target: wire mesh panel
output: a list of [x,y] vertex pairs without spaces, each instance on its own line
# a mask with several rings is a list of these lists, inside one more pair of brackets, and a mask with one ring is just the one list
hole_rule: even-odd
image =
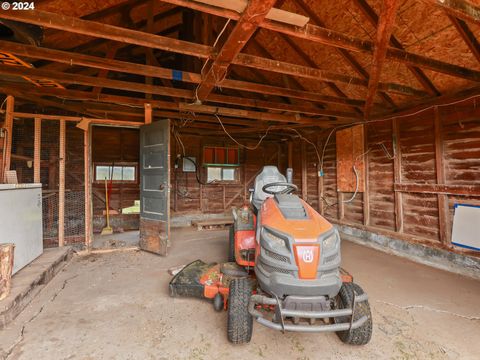
[[18,183],[33,183],[33,158],[34,148],[33,144],[34,132],[34,123],[33,119],[20,119],[14,121],[12,132],[12,147],[11,166],[11,170],[15,170],[17,174]]
[[[67,123],[66,132],[65,175],[65,206],[64,227],[65,245],[76,244],[83,245],[85,232],[84,177],[83,138],[83,131],[75,127],[75,123]],[[43,120],[42,124],[41,143],[41,179],[43,186],[43,221],[44,243],[46,247],[58,246],[59,210],[59,147],[60,129],[59,122],[54,120]]]

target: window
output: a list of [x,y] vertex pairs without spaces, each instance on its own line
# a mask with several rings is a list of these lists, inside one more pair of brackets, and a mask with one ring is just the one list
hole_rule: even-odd
[[218,167],[207,167],[207,182],[215,182],[213,181],[220,182],[234,182],[238,181],[238,168],[226,167],[228,168]]
[[240,166],[239,153],[239,147],[225,147],[205,146],[203,150],[203,166]]
[[113,165],[115,166],[104,164],[95,164],[95,181],[100,182],[106,179],[108,180],[112,179],[113,182],[137,182],[137,163],[133,164],[129,164]]

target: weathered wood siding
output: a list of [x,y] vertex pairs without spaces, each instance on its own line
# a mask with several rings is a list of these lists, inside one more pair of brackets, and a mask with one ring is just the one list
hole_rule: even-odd
[[[259,148],[254,150],[241,149],[238,182],[230,184],[224,183],[203,185],[198,182],[194,172],[183,172],[181,160],[177,163],[179,168],[175,169],[175,159],[182,151],[179,143],[172,139],[172,149],[171,153],[172,159],[172,185],[171,206],[173,211],[178,214],[187,213],[222,213],[228,211],[234,206],[241,206],[249,201],[249,188],[253,187],[253,181],[256,175],[264,165],[277,165],[283,173],[286,167],[286,145],[269,142],[263,142]],[[218,146],[235,145],[218,138],[201,136],[185,135],[180,137],[185,147],[185,155],[195,157],[199,168],[198,173],[201,182],[206,183],[206,168],[202,166],[202,155],[203,147],[207,145]]]
[[[334,133],[331,137],[325,150],[323,169],[324,173],[323,179],[317,178],[318,162],[312,146],[307,145],[307,162],[306,167],[308,182],[307,200],[313,207],[318,208],[318,195],[322,190],[317,181],[323,182],[323,204],[320,210],[332,221],[403,239],[460,252],[469,252],[451,246],[451,231],[453,220],[453,208],[455,203],[480,204],[480,127],[480,116],[471,103],[465,102],[458,106],[433,108],[412,116],[372,123],[365,125],[365,143],[367,170],[366,193],[360,193],[349,203],[342,203],[352,197],[352,193],[337,193],[336,174],[336,147]],[[442,193],[435,187],[439,184],[449,186],[463,186],[455,195]],[[321,153],[328,131],[312,139],[318,142]],[[301,148],[299,141],[295,146]],[[394,175],[398,172],[396,182]],[[295,182],[300,183],[297,176]],[[391,159],[395,155],[397,160]],[[396,195],[395,184],[398,190]]]

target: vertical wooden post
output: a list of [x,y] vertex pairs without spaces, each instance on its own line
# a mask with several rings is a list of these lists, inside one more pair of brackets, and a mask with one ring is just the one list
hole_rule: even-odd
[[[324,178],[323,174],[320,174],[320,168],[321,164],[320,163],[320,159],[318,159],[319,163],[317,163],[317,183],[318,203],[318,210],[323,217],[324,213],[324,208],[323,204],[324,192]],[[320,137],[318,137],[317,140],[317,148],[321,150],[321,144]]]
[[226,192],[225,185],[222,186],[223,202],[223,209],[225,212],[226,204]]
[[338,209],[337,207],[338,215],[338,219],[343,221],[345,213],[344,198],[344,193],[342,192],[337,192],[337,203]]
[[292,141],[288,141],[288,168],[293,168],[293,145]]
[[85,245],[88,251],[90,251],[92,246],[92,239],[93,235],[92,228],[92,211],[91,188],[91,133],[91,125],[88,125],[87,129],[84,132],[84,139],[83,143],[84,149],[84,181],[85,215]]
[[66,121],[62,119],[60,122],[59,152],[59,192],[58,215],[58,237],[59,247],[63,247],[64,243],[65,211],[65,157],[66,125]]
[[35,118],[34,123],[34,183],[40,183],[41,181],[40,173],[41,155],[41,118]]
[[364,226],[368,226],[370,222],[370,218],[369,187],[369,164],[368,157],[369,159],[368,144],[368,129],[367,125],[364,125],[364,149],[366,153],[363,160],[364,162],[365,183],[365,187],[363,195],[363,214]]
[[5,179],[5,171],[8,171],[10,169],[11,159],[12,141],[13,135],[12,130],[13,132],[13,124],[14,102],[14,97],[8,94],[6,101],[6,108],[5,123],[4,125],[7,132],[7,135],[5,139],[6,142],[4,147],[5,155],[5,164],[3,164],[3,182]]
[[[401,152],[400,139],[399,120],[395,117],[392,124],[393,130],[393,137],[394,159],[394,183],[401,183]],[[396,191],[394,194],[395,206],[395,226],[397,232],[403,232],[403,201],[401,192]]]
[[151,124],[152,122],[152,109],[151,104],[147,103],[144,104],[145,112],[145,121],[144,119],[145,124]]
[[304,141],[302,141],[301,144],[301,171],[302,191],[302,196],[303,200],[307,202],[308,200],[308,194],[307,173],[307,161],[306,146]]
[[[446,180],[444,162],[443,139],[441,117],[439,108],[435,106],[434,111],[435,115],[434,120],[435,148],[435,153],[436,175],[438,184],[445,184]],[[448,227],[449,210],[448,205],[448,196],[445,194],[438,194],[437,197],[438,197],[439,235],[441,242],[448,245],[450,242],[450,231]]]

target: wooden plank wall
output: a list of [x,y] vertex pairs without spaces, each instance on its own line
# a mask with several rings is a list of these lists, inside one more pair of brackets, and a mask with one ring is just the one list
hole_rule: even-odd
[[[451,247],[451,231],[453,220],[453,207],[455,203],[480,204],[480,112],[474,109],[474,103],[464,102],[459,106],[432,108],[417,115],[365,125],[365,142],[367,169],[367,193],[359,193],[351,203],[338,203],[351,197],[352,193],[338,193],[336,183],[336,152],[335,135],[331,136],[324,157],[324,178],[319,180],[316,175],[318,161],[312,146],[307,145],[307,158],[306,167],[308,182],[307,201],[318,209],[318,197],[322,187],[316,185],[323,180],[323,191],[325,200],[320,208],[328,219],[334,222],[356,227],[373,232],[402,239],[406,241],[417,242],[462,253],[472,253],[466,250]],[[329,132],[318,135],[314,140],[318,142],[320,153]],[[299,139],[294,146],[300,148]],[[297,176],[296,183],[300,183]]]
[[[178,161],[178,169],[174,167],[176,155],[181,153],[181,146],[172,139],[172,148],[171,152],[172,160],[172,200],[171,204],[174,214],[199,213],[218,213],[229,212],[232,206],[241,206],[248,202],[249,194],[248,189],[252,187],[254,177],[264,165],[277,165],[283,173],[286,167],[286,153],[287,145],[268,142],[263,142],[259,148],[255,150],[240,149],[240,154],[239,181],[234,184],[211,184],[203,185],[197,182],[195,173],[187,173],[182,171],[182,162]],[[201,166],[202,160],[202,150],[205,145],[223,146],[235,144],[225,142],[223,138],[187,135],[182,135],[181,139],[185,147],[185,155],[195,157],[199,166],[199,174],[201,182],[206,182],[206,169]]]
[[[108,164],[125,162],[138,164],[139,160],[139,133],[138,129],[103,127],[94,126],[92,133],[92,158],[93,164],[97,163],[104,163]],[[110,204],[111,209],[117,210],[134,205],[134,201],[140,199],[140,187],[139,183],[116,183],[114,182],[111,189]],[[101,214],[105,209],[105,186],[104,182],[96,182],[94,181],[92,185],[93,199],[93,214]],[[83,175],[83,161],[80,166]]]

